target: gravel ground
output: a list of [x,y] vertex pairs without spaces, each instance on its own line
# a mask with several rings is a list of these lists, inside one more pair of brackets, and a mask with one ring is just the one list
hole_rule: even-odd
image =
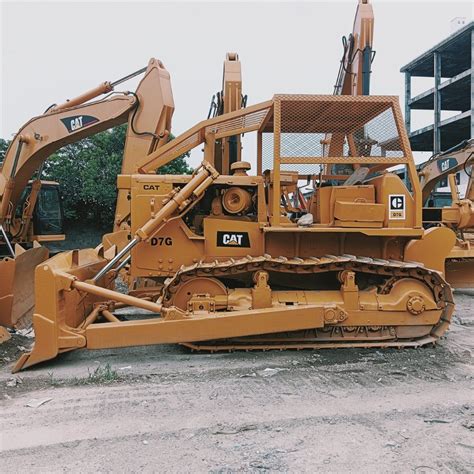
[[[17,336],[0,347],[0,388],[0,448],[3,472],[237,472],[285,471],[300,472],[474,472],[474,393],[473,389],[474,321],[474,292],[456,292],[457,310],[450,332],[437,346],[418,349],[293,351],[256,353],[194,354],[178,346],[166,345],[103,351],[78,351],[63,355],[56,360],[16,376],[10,374],[11,363],[23,347],[28,347],[33,339]],[[35,401],[47,401],[34,409]]]

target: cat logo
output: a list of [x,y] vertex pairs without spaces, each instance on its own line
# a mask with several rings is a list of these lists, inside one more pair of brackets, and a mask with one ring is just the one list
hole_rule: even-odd
[[82,115],[78,116],[73,116],[61,119],[61,121],[67,129],[69,133],[71,133],[91,125],[99,121],[99,119],[95,117],[87,115]]
[[224,234],[222,239],[224,245],[239,246],[241,245],[243,235],[241,234]]
[[439,172],[445,172],[454,167],[458,165],[458,163],[456,159],[452,157],[448,157],[448,158],[441,160],[440,159],[437,163]]
[[229,232],[217,231],[217,247],[227,247],[250,248],[250,243],[249,236],[247,232]]
[[405,220],[405,215],[406,203],[404,194],[389,194],[389,220]]
[[143,189],[146,190],[153,190],[158,191],[160,189],[160,185],[156,185],[150,184],[149,185],[145,184],[144,186],[143,184]]

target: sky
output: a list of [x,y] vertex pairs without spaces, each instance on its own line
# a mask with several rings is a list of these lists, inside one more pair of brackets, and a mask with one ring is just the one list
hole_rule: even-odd
[[[242,64],[243,88],[250,105],[271,98],[274,93],[332,94],[342,52],[341,36],[351,33],[357,1],[255,2],[136,2],[8,1],[2,0],[0,13],[1,29],[1,102],[0,137],[8,139],[30,118],[41,113],[52,103],[60,103],[81,93],[106,80],[112,81],[146,65],[150,57],[161,59],[171,76],[175,107],[172,132],[177,136],[207,116],[211,97],[221,86],[223,61],[227,52],[238,52]],[[404,78],[399,71],[401,67],[450,34],[450,20],[455,17],[472,18],[473,1],[394,1],[372,0],[375,19],[374,46],[376,54],[372,67],[371,94],[399,95],[403,108]],[[412,116],[412,130],[430,123],[430,114],[415,112]],[[433,86],[429,79],[414,79],[412,85],[413,95]],[[119,86],[120,90],[134,90],[138,81],[131,81],[125,85]],[[201,158],[195,152],[190,162],[195,165]],[[253,144],[244,140],[244,153]]]

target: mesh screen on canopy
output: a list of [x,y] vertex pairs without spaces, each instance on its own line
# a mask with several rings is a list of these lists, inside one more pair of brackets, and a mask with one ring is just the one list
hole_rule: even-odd
[[[281,170],[293,170],[303,174],[317,174],[321,165],[291,163],[291,159],[327,157],[403,157],[403,152],[392,108],[392,102],[381,100],[372,96],[353,97],[335,96],[290,96],[275,96],[281,103],[280,150],[281,158],[288,159],[290,163],[281,165]],[[263,169],[271,169],[273,165],[274,133],[262,133],[262,155]],[[336,165],[342,169],[345,165]]]

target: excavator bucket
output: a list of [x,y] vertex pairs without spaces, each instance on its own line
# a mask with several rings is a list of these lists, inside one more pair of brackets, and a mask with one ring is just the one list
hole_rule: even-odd
[[48,259],[49,255],[48,249],[35,242],[33,248],[26,250],[19,245],[15,245],[15,258],[7,257],[0,261],[0,326],[15,328],[25,328],[31,324],[34,301],[34,295],[31,290],[34,285],[34,272],[36,266]]

